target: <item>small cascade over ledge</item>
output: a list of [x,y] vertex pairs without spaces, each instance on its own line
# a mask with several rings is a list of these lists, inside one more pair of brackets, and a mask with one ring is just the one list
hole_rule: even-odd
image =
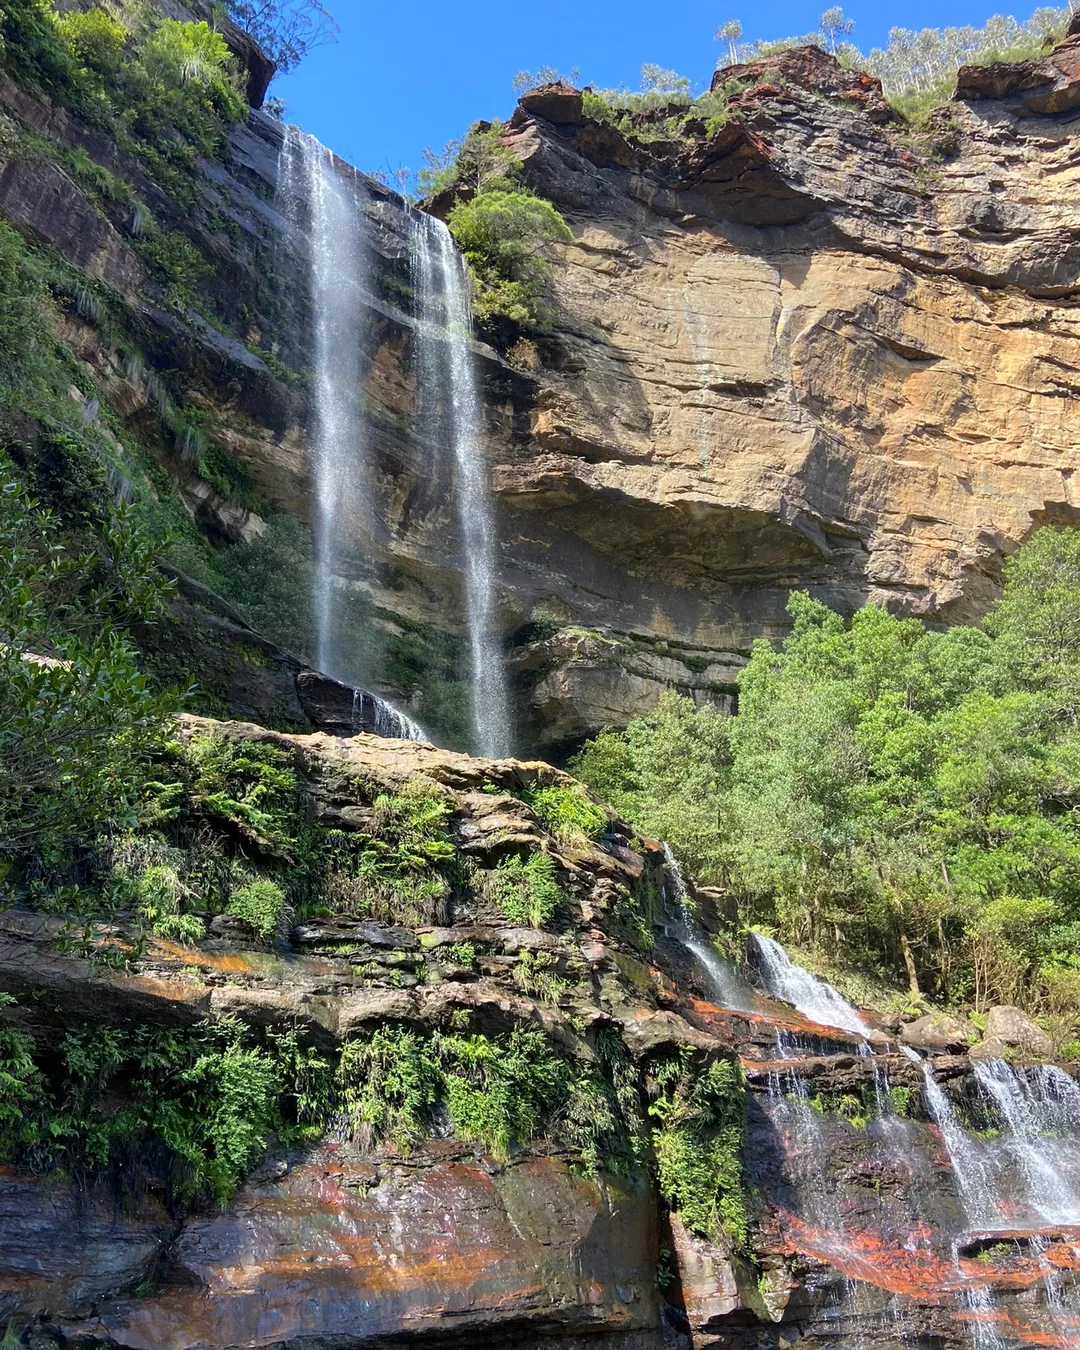
[[728,963],[721,958],[699,925],[693,913],[688,889],[676,859],[668,843],[662,842],[664,874],[670,901],[674,902],[680,919],[678,939],[695,959],[705,975],[709,992],[715,1002],[726,1009],[747,1010],[753,1006],[753,994]]
[[752,937],[765,987],[768,993],[791,1004],[811,1022],[847,1031],[864,1040],[869,1037],[869,1028],[852,1006],[828,983],[804,968],[793,963],[780,943],[759,933],[753,933]]

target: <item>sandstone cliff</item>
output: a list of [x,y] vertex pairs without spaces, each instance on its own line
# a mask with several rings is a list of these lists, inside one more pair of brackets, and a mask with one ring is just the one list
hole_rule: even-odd
[[[573,90],[527,94],[512,121],[510,141],[531,185],[561,207],[575,234],[555,266],[555,319],[526,370],[478,346],[487,403],[486,446],[499,506],[502,627],[511,652],[524,743],[554,751],[651,706],[665,687],[723,703],[753,638],[782,632],[787,590],[804,586],[843,610],[872,599],[940,623],[977,620],[996,591],[1002,558],[1038,523],[1071,521],[1077,350],[1071,303],[1077,284],[1075,34],[1050,62],[965,71],[958,98],[916,136],[895,121],[875,84],[809,49],[722,74],[739,88],[720,131],[667,142],[631,137],[586,116]],[[277,191],[283,131],[260,113],[234,133],[227,164],[203,163],[196,207],[178,208],[124,152],[47,101],[5,81],[0,97],[15,135],[0,175],[0,211],[107,289],[119,321],[103,327],[90,307],[72,305],[64,330],[125,422],[163,464],[201,531],[217,544],[258,537],[274,509],[310,522],[304,226],[287,220]],[[462,565],[445,454],[422,438],[410,351],[414,329],[407,212],[395,194],[340,165],[367,214],[374,261],[364,363],[381,533],[343,561],[347,580],[372,599],[381,642],[405,626],[419,647],[407,664],[379,664],[383,691],[417,708],[419,670],[446,678],[457,631]],[[99,198],[41,146],[80,149],[134,186],[158,219],[191,241],[205,261],[198,307],[179,314],[140,256],[129,212]],[[169,396],[195,407],[203,436],[250,475],[248,492],[202,477],[155,415]]]

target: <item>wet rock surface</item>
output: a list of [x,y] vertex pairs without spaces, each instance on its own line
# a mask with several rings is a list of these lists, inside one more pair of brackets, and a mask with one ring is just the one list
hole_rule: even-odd
[[[859,1033],[811,1021],[791,1006],[746,987],[742,1008],[712,1002],[711,975],[680,941],[674,914],[658,910],[650,950],[629,944],[617,918],[635,883],[656,876],[657,846],[636,852],[614,816],[602,842],[561,846],[544,835],[518,792],[572,781],[546,765],[477,760],[409,742],[280,733],[186,716],[179,738],[210,734],[290,751],[317,811],[343,819],[357,793],[393,792],[422,776],[450,795],[459,833],[482,861],[504,857],[505,827],[484,831],[511,811],[517,849],[548,848],[568,878],[567,922],[542,931],[450,902],[444,923],[415,925],[340,916],[297,919],[272,943],[255,941],[232,919],[192,947],[152,937],[130,971],[102,964],[94,947],[128,940],[125,916],[95,929],[89,949],[73,952],[63,919],[12,908],[0,914],[0,987],[17,998],[0,1019],[50,1045],[75,1028],[193,1026],[209,1015],[294,1034],[324,1054],[384,1026],[430,1033],[449,1026],[492,1037],[532,1028],[574,1064],[595,1065],[599,1033],[618,1035],[635,1074],[676,1056],[742,1061],[746,1085],[745,1239],[700,1236],[660,1203],[646,1157],[628,1170],[591,1172],[543,1138],[500,1158],[439,1130],[407,1152],[333,1128],[306,1144],[274,1144],[227,1205],[178,1209],[148,1159],[128,1179],[0,1169],[0,1311],[55,1344],[218,1349],[247,1345],[465,1345],[632,1350],[817,1345],[895,1350],[904,1345],[969,1346],[976,1327],[994,1328],[1004,1346],[1071,1346],[1071,1302],[1080,1262],[1080,1157],[1069,1124],[1080,1090],[1062,1070],[952,1053],[902,1052],[898,1018],[883,1019],[872,1051]],[[551,998],[538,998],[513,975],[541,955],[566,983]],[[1016,1040],[1025,1029],[1013,1010],[996,1009],[993,1029]],[[698,913],[720,924],[724,897],[703,892]],[[1027,1112],[1036,1132],[1015,1132]]]

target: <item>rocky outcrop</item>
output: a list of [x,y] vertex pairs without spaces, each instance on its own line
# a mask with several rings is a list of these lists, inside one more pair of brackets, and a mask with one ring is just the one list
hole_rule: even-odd
[[987,65],[964,66],[958,71],[957,98],[966,102],[1007,100],[1015,114],[1040,116],[1072,113],[1080,104],[1080,20],[1074,15],[1064,40],[1054,51],[1040,58],[1011,63],[998,62]]
[[[408,742],[287,733],[187,716],[175,738],[203,764],[211,742],[239,752],[219,762],[293,774],[302,804],[290,828],[324,830],[315,857],[353,837],[393,858],[394,834],[379,834],[395,800],[441,801],[451,855],[427,877],[452,877],[435,922],[418,922],[387,871],[385,894],[323,881],[269,939],[202,897],[207,936],[182,943],[144,928],[130,907],[89,926],[12,905],[0,919],[0,1034],[28,1037],[45,1069],[69,1055],[73,1075],[147,1037],[246,1027],[256,1046],[280,1037],[326,1065],[377,1035],[462,1038],[468,1053],[525,1053],[512,1035],[532,1034],[570,1075],[617,1067],[618,1100],[651,1124],[627,1152],[584,1159],[556,1113],[541,1132],[496,1149],[458,1126],[444,1103],[408,1142],[359,1130],[342,1100],[318,1128],[265,1140],[265,1151],[225,1203],[182,1201],[160,1147],[111,1144],[108,1166],[50,1167],[47,1143],[13,1144],[0,1174],[0,1315],[35,1345],[227,1350],[243,1344],[303,1348],[315,1340],[358,1346],[468,1344],[537,1350],[747,1350],[821,1341],[886,1350],[920,1339],[959,1350],[970,1318],[964,1291],[993,1290],[991,1318],[1021,1344],[1058,1344],[1059,1313],[1046,1274],[1076,1270],[1078,1233],[1029,1220],[1021,1163],[1009,1231],[971,1229],[941,1131],[931,1124],[923,1069],[883,1034],[869,1055],[851,1037],[748,990],[740,1010],[711,1003],[708,977],[681,940],[686,918],[667,910],[658,846],[635,840],[611,812],[597,838],[552,833],[538,809],[537,790],[577,793],[573,780],[542,763],[489,762]],[[653,1128],[681,1120],[693,1079],[665,1098],[672,1072],[732,1065],[738,1055],[745,1073],[745,1126],[734,1116],[742,1176],[720,1190],[732,1226],[703,1233],[701,1216],[683,1210],[689,1181]],[[313,840],[240,833],[246,818],[227,803],[171,792],[172,848],[168,865],[183,871],[180,846],[196,849],[199,879],[230,854],[284,880]],[[508,918],[484,877],[502,862],[546,853],[563,897],[543,928]],[[968,1056],[934,1054],[934,1081],[958,1110],[981,1119]],[[123,1077],[96,1104],[79,1079],[90,1120],[124,1120]],[[722,929],[721,896],[702,894],[698,915]],[[306,1091],[316,1098],[317,1067],[306,1059]],[[706,1168],[730,1168],[732,1153],[720,1152]],[[1001,1008],[993,1029],[1019,1024]],[[202,813],[177,834],[185,809]]]
[[743,649],[753,635],[777,631],[785,587],[802,584],[844,609],[871,598],[935,620],[975,619],[992,594],[1002,556],[1038,522],[1072,520],[1067,409],[1078,363],[1066,314],[1078,279],[1072,190],[1030,193],[1021,184],[1066,153],[1075,128],[1066,115],[1050,122],[1001,104],[958,102],[950,112],[957,148],[942,160],[928,160],[893,126],[872,80],[839,70],[827,55],[805,49],[717,76],[747,84],[732,97],[731,116],[711,141],[636,146],[632,167],[596,151],[594,123],[546,123],[523,107],[513,121],[512,142],[534,184],[565,210],[577,233],[556,276],[562,316],[558,360],[541,371],[531,427],[533,454],[495,476],[504,498],[625,567],[681,594],[681,638],[691,611],[697,641]]

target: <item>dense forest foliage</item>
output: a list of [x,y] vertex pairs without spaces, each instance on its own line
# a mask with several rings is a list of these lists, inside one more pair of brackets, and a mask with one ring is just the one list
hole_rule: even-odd
[[1080,1005],[1080,533],[1044,527],[1007,563],[1004,594],[982,629],[959,626],[940,632],[867,605],[849,622],[806,594],[793,594],[788,606],[794,629],[780,646],[759,640],[740,679],[738,714],[731,718],[674,695],[623,731],[607,731],[586,746],[572,768],[644,832],[667,839],[698,882],[729,888],[738,898],[744,924],[763,927],[828,964],[857,968],[939,1001],[985,1008],[993,1003],[1024,1004],[1047,1015],[1065,1038],[1073,1036]]

